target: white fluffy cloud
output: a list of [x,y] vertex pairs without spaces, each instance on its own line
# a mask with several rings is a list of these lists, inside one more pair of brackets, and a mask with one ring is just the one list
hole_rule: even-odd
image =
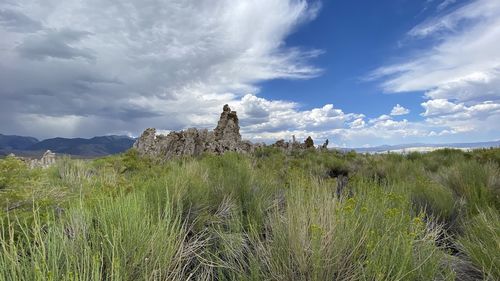
[[395,105],[391,111],[390,115],[394,116],[405,115],[410,113],[410,110],[404,107],[399,104]]
[[424,107],[425,111],[422,115],[424,116],[428,116],[445,115],[456,113],[464,110],[465,106],[462,104],[456,104],[449,101],[445,99],[437,99],[433,100],[430,100],[421,104]]
[[[466,124],[469,122],[477,122],[492,117],[500,117],[500,103],[484,102],[468,106],[463,103],[458,103],[458,104],[442,99],[437,99],[435,100],[430,100],[421,104],[425,108],[425,112],[421,115],[427,117],[428,123],[443,125],[449,125],[457,121]],[[478,127],[477,130],[486,129],[483,127]],[[493,124],[491,125],[495,126],[498,124]],[[467,128],[471,126],[463,126]]]
[[345,113],[341,110],[336,108],[330,103],[320,108],[314,108],[310,110],[301,110],[299,104],[291,102],[278,100],[272,101],[249,94],[243,97],[240,102],[236,104],[235,108],[239,113],[240,119],[242,122],[242,131],[243,135],[253,140],[266,141],[275,140],[279,138],[289,139],[293,134],[298,138],[304,138],[309,135],[323,140],[328,137],[328,132],[332,130],[347,128],[351,122],[363,122],[364,114]]
[[490,132],[494,132],[498,131],[498,122],[500,122],[500,104],[491,102],[483,102],[468,106],[463,103],[455,103],[442,99],[437,99],[421,103],[426,111],[421,115],[427,117],[425,121],[429,127],[439,127],[443,128],[440,134],[436,134],[437,136],[458,134],[463,133],[467,133],[473,135],[486,135]]

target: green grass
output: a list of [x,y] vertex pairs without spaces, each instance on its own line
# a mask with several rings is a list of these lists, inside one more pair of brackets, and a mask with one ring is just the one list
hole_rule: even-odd
[[[275,149],[265,148],[251,155],[226,154],[222,156],[205,155],[198,158],[183,158],[163,163],[150,159],[140,159],[133,150],[123,154],[90,161],[63,159],[47,170],[30,170],[14,159],[0,160],[0,280],[445,280],[465,277],[462,265],[470,266],[487,280],[499,280],[500,217],[499,212],[499,169],[495,150],[468,152],[445,150],[426,154],[394,155],[361,155],[353,153],[303,151],[287,155]],[[336,191],[337,179],[331,177],[339,172],[348,175],[349,181],[346,190],[339,196]]]
[[500,215],[497,209],[487,208],[489,209],[482,210],[474,217],[466,223],[464,234],[457,240],[460,246],[470,259],[475,266],[483,272],[483,277],[487,280],[500,280]]

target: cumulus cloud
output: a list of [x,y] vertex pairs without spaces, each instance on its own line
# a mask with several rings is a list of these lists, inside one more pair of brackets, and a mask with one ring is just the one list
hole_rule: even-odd
[[443,128],[441,133],[435,135],[450,135],[464,133],[474,133],[474,135],[484,135],[490,132],[494,132],[498,130],[497,125],[500,120],[500,104],[489,101],[483,102],[468,106],[463,103],[456,103],[443,99],[437,99],[421,103],[425,110],[422,116],[426,117],[425,123],[430,127],[439,127]]
[[437,99],[433,100],[430,100],[421,104],[424,107],[425,111],[422,115],[424,116],[428,116],[445,115],[456,113],[464,110],[465,108],[466,107],[462,104],[456,104],[449,101],[445,99]]
[[[436,122],[432,117],[443,116],[443,114],[426,116],[425,121],[394,120],[392,115],[385,114],[372,118],[367,118],[364,114],[352,113],[346,113],[330,104],[321,107],[302,111],[299,104],[287,101],[269,100],[252,95],[245,95],[240,102],[234,107],[238,112],[242,125],[242,133],[244,137],[259,142],[270,142],[279,139],[290,139],[293,134],[299,140],[311,135],[317,144],[322,143],[325,139],[329,139],[331,146],[357,146],[407,142],[428,141],[428,137],[441,136],[452,136],[464,132],[453,128],[458,126],[454,124],[447,124]],[[424,104],[428,107],[432,104]],[[480,115],[474,115],[475,119]]]
[[349,127],[353,129],[360,129],[365,127],[366,125],[366,123],[363,118],[357,118],[349,124]]
[[[0,83],[2,87],[0,108],[2,120],[0,129],[4,132],[48,137],[57,136],[84,136],[123,132],[136,135],[144,128],[152,126],[168,130],[179,129],[188,126],[212,126],[223,103],[239,103],[246,92],[258,93],[257,82],[273,79],[306,79],[319,75],[321,70],[307,62],[312,58],[320,55],[323,51],[285,45],[284,39],[300,25],[315,18],[319,10],[319,3],[302,0],[214,1],[202,0],[184,1],[127,0],[118,2],[107,0],[90,0],[46,1],[23,0],[0,3]],[[253,119],[248,122],[265,120],[263,113],[247,108],[248,113]],[[51,120],[67,120],[60,130],[50,125]],[[35,128],[29,124],[35,119],[48,121]]]
[[459,120],[465,122],[477,119],[484,119],[490,116],[499,115],[500,113],[500,104],[489,101],[468,106],[463,103],[458,104],[442,99],[435,100],[431,100],[421,104],[426,109],[422,116],[429,117],[428,121],[432,121],[434,123],[446,123],[449,121],[454,121]]
[[391,111],[390,115],[394,116],[403,115],[409,114],[410,110],[404,107],[399,104],[395,105]]
[[242,123],[242,131],[243,135],[251,139],[266,141],[276,140],[276,138],[282,138],[289,139],[291,135],[295,135],[299,138],[304,138],[310,135],[320,139],[325,139],[328,131],[349,127],[349,123],[354,122],[357,118],[362,120],[357,122],[362,122],[363,114],[345,113],[341,110],[336,108],[331,104],[327,104],[320,108],[315,108],[308,110],[301,110],[299,104],[293,102],[277,100],[269,100],[249,94],[243,97],[240,102],[236,104],[235,109],[237,109]]

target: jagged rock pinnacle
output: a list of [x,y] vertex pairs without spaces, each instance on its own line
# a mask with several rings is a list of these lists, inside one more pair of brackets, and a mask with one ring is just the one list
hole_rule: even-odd
[[156,130],[152,128],[146,129],[134,144],[134,148],[142,155],[157,157],[168,159],[176,156],[187,155],[198,155],[205,152],[212,153],[221,154],[227,151],[248,152],[255,148],[250,142],[241,140],[239,122],[236,111],[231,111],[230,106],[225,104],[216,128],[212,132],[205,129],[188,128],[190,129],[177,132],[171,132],[167,135],[156,135]]

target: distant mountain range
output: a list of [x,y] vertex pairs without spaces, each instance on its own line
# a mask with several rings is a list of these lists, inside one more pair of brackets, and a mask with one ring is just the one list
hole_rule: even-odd
[[[114,135],[108,136],[99,136],[88,139],[82,138],[53,138],[40,141],[32,137],[0,134],[0,155],[7,155],[11,153],[22,156],[39,156],[48,149],[59,154],[66,154],[83,157],[99,157],[123,152],[132,147],[136,139],[125,136],[118,136]],[[339,148],[346,151],[354,150],[361,153],[402,152],[418,151],[425,152],[440,148],[451,148],[468,149],[479,148],[500,147],[500,140],[488,142],[462,143],[434,144],[419,143],[395,145],[386,145],[373,147],[353,148]]]
[[344,150],[354,150],[361,153],[378,153],[391,151],[393,152],[416,151],[429,151],[441,148],[471,149],[480,148],[500,147],[500,140],[495,141],[486,142],[464,143],[452,143],[438,144],[418,143],[407,144],[393,145],[386,145],[371,147],[341,149]]
[[36,138],[30,137],[0,134],[0,155],[6,155],[10,153],[23,156],[36,156],[48,150],[50,150],[56,153],[87,157],[96,157],[119,153],[123,152],[132,147],[135,139],[125,136],[99,136],[88,139],[82,138],[53,138],[40,141]]

